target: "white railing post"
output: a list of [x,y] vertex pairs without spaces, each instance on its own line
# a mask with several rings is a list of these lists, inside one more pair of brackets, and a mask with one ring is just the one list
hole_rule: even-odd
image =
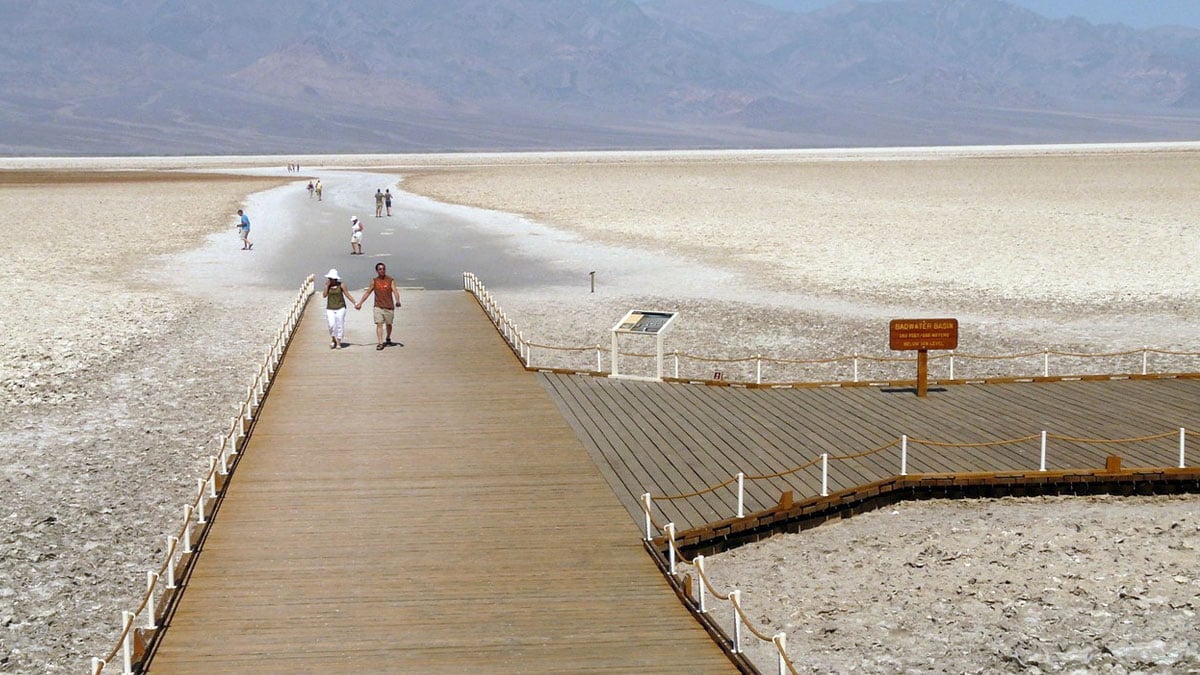
[[154,589],[159,576],[152,571],[147,571],[147,584],[148,590],[147,594],[146,617],[146,629],[153,630],[157,628],[155,615],[154,594]]
[[778,666],[777,670],[779,675],[784,675],[788,672],[786,660],[785,656],[786,652],[786,634],[781,632],[774,635],[772,640],[776,647],[778,654]]
[[217,496],[216,487],[216,457],[210,457],[210,463],[209,476],[206,482],[209,492],[209,498],[214,500]]
[[596,365],[597,363],[596,372],[603,372],[602,354],[602,350],[600,346],[596,345],[595,347],[596,351]]
[[737,475],[737,518],[745,518],[744,509],[744,473],[740,472]]
[[175,554],[178,543],[177,537],[167,535],[167,549],[168,553],[167,568],[167,577],[166,588],[173,591],[176,587]]
[[951,349],[949,357],[949,380],[955,380],[955,353]]
[[678,351],[673,352],[674,366],[674,378],[677,379],[679,378],[679,365],[680,361],[679,358]]
[[122,642],[123,671],[123,675],[132,675],[133,629],[132,625],[135,617],[133,613],[128,611],[122,611],[122,622],[123,632],[125,636]]
[[1043,362],[1044,360],[1043,369],[1043,376],[1048,378],[1049,374],[1049,350],[1043,350]]
[[857,352],[855,352],[853,360],[853,382],[859,382],[859,356]]
[[741,642],[741,623],[739,611],[740,607],[740,590],[735,589],[730,592],[730,598],[733,609],[733,625],[732,652],[738,654],[742,653]]
[[191,528],[193,508],[189,503],[184,506],[184,517],[185,521],[184,526],[184,546],[183,553],[192,553],[192,532]]
[[908,439],[907,435],[902,435],[901,440],[901,451],[900,474],[902,476],[908,475],[907,470],[907,459]]
[[197,520],[198,524],[206,524],[206,481],[203,479],[197,479],[198,490],[197,501],[198,506],[197,513]]
[[240,425],[239,418],[237,417],[231,417],[231,429],[229,434],[230,438],[230,454],[234,455],[238,454],[237,449],[237,440],[239,436],[237,430]]
[[698,611],[702,614],[707,613],[706,603],[705,580],[705,570],[704,572],[705,559],[703,555],[697,555],[694,560],[694,564],[698,571]]
[[821,496],[828,496],[828,461],[829,457],[828,453],[822,453],[821,457],[822,463],[822,479]]
[[1186,433],[1184,427],[1179,427],[1179,461],[1178,468],[1186,468],[1185,459],[1185,443]]
[[670,574],[674,575],[676,572],[675,536],[675,524],[672,522],[666,524],[665,528],[668,538],[669,560],[669,566]]
[[1040,452],[1040,460],[1039,471],[1046,472],[1047,437],[1047,433],[1044,429],[1041,433]]
[[1148,353],[1148,346],[1144,345],[1142,352],[1142,375],[1146,375],[1148,371],[1147,370],[1148,361],[1147,357]]
[[756,384],[762,384],[762,359],[761,355],[755,355],[756,371]]
[[648,492],[642,494],[642,498],[645,520],[644,518],[645,530],[645,540],[649,541],[653,539],[652,526],[651,509],[652,499],[650,493]]

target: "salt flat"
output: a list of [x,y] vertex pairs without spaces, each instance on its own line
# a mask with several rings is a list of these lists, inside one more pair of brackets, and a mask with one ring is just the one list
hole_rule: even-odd
[[[1160,145],[751,152],[505,154],[396,156],[0,160],[0,212],[6,239],[0,272],[18,309],[0,319],[5,340],[0,352],[0,470],[6,492],[0,512],[0,643],[12,672],[79,672],[88,657],[108,651],[122,610],[133,606],[181,509],[302,278],[287,262],[297,249],[292,234],[370,207],[370,195],[350,188],[316,211],[296,181],[328,171],[393,175],[405,209],[390,224],[390,238],[368,234],[368,246],[402,247],[441,227],[441,273],[458,274],[459,250],[486,237],[494,259],[533,270],[512,280],[482,278],[530,340],[565,345],[607,344],[609,328],[630,308],[679,310],[669,347],[719,356],[761,353],[801,358],[886,350],[886,321],[901,315],[959,317],[961,350],[992,354],[1050,347],[1083,352],[1154,346],[1196,350],[1200,277],[1192,270],[1200,235],[1192,224],[1200,150],[1193,143]],[[232,213],[247,204],[261,239],[252,256],[237,249]],[[353,265],[336,234],[313,240],[331,265]],[[1024,527],[993,508],[986,517],[1006,531]],[[305,168],[299,176],[283,171],[295,159]],[[1163,574],[1154,566],[1130,574]]]

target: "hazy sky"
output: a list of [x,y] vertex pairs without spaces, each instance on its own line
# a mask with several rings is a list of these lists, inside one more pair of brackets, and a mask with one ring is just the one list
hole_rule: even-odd
[[[1015,4],[1022,5],[1045,16],[1056,18],[1075,16],[1083,18],[1092,23],[1121,23],[1137,28],[1167,25],[1181,25],[1200,28],[1200,0],[1008,0]],[[833,4],[839,0],[754,0],[760,3],[792,10],[806,11]]]

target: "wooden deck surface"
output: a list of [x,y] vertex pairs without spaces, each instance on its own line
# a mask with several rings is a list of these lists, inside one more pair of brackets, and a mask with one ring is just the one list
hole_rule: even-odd
[[395,337],[405,345],[376,352],[369,322],[353,316],[347,337],[358,344],[341,351],[329,350],[320,297],[311,303],[262,411],[185,590],[149,666],[150,673],[734,672],[732,665],[675,596],[640,543],[637,529],[534,373],[525,373],[467,293],[405,292]]
[[[980,443],[1035,435],[1039,438],[1012,445],[954,448],[909,442],[908,473],[1037,470],[1040,466],[1040,432],[1087,439],[1133,438],[1172,432],[1170,437],[1135,443],[1099,444],[1050,439],[1047,445],[1046,469],[1104,468],[1107,455],[1121,455],[1124,467],[1170,467],[1178,465],[1178,427],[1200,430],[1200,379],[1184,379],[957,385],[933,388],[926,398],[918,398],[910,390],[871,387],[760,389],[658,383],[546,372],[541,377],[632,517],[641,523],[640,495],[669,496],[692,492],[727,481],[738,473],[766,476],[801,466],[825,453],[835,456],[856,455],[880,448],[907,435],[913,439],[953,443]],[[655,501],[656,519],[686,529],[736,516],[736,486],[684,500]],[[900,474],[899,446],[866,456],[830,462],[828,490],[832,493]],[[819,463],[789,477],[746,482],[746,513],[774,505],[784,490],[792,490],[797,500],[820,495],[821,471]],[[1200,439],[1191,436],[1187,466],[1200,464]]]

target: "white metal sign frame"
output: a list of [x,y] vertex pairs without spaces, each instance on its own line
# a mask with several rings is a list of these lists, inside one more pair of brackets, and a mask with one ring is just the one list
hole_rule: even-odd
[[[661,381],[663,376],[663,335],[679,313],[672,312],[641,310],[631,310],[612,328],[611,345],[611,370],[610,377],[623,377],[633,379],[648,379]],[[656,378],[647,378],[619,374],[619,361],[618,336],[622,334],[645,335],[655,336],[656,342]]]

